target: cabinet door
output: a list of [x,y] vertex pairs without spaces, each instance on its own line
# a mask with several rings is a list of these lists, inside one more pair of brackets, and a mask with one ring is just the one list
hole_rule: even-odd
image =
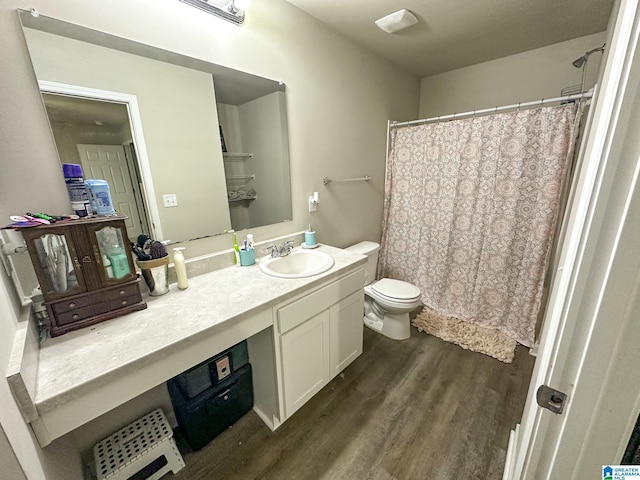
[[98,277],[99,287],[114,285],[135,278],[135,271],[130,252],[130,247],[124,222],[120,220],[116,220],[108,222],[87,225],[88,240],[92,247]]
[[344,369],[356,358],[363,352],[363,332],[364,292],[360,290],[334,305],[330,309],[330,358],[331,378],[333,378]]
[[328,383],[330,374],[329,361],[329,332],[330,314],[328,308],[280,337],[282,359],[283,381],[285,408],[285,416],[289,417],[324,386]]
[[29,230],[23,230],[23,235],[27,243],[29,253],[45,299],[50,301],[85,292],[87,288],[80,263],[86,260],[80,257],[76,249],[76,240],[72,234],[72,230],[64,227],[53,227],[37,228]]

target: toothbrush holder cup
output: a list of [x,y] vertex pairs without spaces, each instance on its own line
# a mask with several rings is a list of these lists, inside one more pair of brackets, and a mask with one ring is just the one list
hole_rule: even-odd
[[246,249],[248,250],[241,249],[239,253],[240,255],[240,265],[243,266],[249,266],[255,264],[255,250],[253,249]]

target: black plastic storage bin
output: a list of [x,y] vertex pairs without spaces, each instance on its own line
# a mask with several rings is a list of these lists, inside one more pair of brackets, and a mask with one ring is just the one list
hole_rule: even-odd
[[183,428],[186,439],[193,450],[199,450],[252,409],[253,405],[252,373],[250,364],[245,364],[215,386],[208,389],[192,398],[187,398],[175,378],[167,382],[168,388],[179,425]]
[[228,377],[228,376],[248,363],[248,356],[247,341],[242,341],[229,349],[201,363],[174,377],[186,398],[193,398],[207,389],[215,386]]

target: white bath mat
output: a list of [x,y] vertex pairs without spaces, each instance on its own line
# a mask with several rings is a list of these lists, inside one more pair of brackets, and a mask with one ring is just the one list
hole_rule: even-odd
[[506,363],[512,363],[517,342],[499,331],[482,327],[456,318],[443,316],[425,306],[421,313],[411,322],[418,330],[435,336],[448,342],[456,344],[465,349],[485,354]]

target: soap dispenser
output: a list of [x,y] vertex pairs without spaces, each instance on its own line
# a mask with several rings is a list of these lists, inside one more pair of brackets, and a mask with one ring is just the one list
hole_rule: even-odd
[[189,284],[187,276],[185,260],[184,256],[182,252],[186,247],[177,247],[173,248],[174,256],[173,254],[174,268],[177,276],[178,282],[178,288],[182,290],[188,288]]
[[317,247],[316,234],[316,232],[312,230],[311,225],[310,223],[309,225],[309,230],[305,231],[304,238],[305,236],[305,241],[303,245],[302,244],[303,248],[313,248]]

